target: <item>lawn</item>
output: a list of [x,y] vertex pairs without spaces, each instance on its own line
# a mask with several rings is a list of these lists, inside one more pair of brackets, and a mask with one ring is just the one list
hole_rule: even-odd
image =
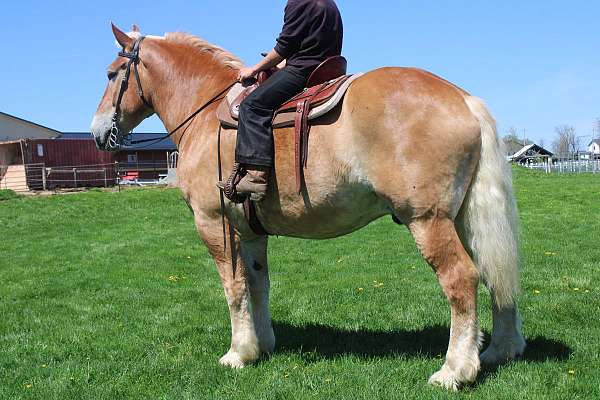
[[[600,175],[552,176],[518,170],[515,179],[523,231],[523,260],[521,308],[528,348],[522,360],[482,372],[477,382],[456,395],[426,385],[427,378],[441,366],[448,339],[449,307],[430,268],[422,261],[407,231],[386,217],[351,235],[330,241],[306,241],[284,238],[271,238],[272,311],[278,344],[274,357],[237,372],[223,368],[216,362],[228,349],[230,334],[227,307],[214,264],[198,240],[190,213],[176,189],[132,190],[108,193],[99,191],[52,197],[12,198],[0,202],[0,399],[305,399],[431,399],[436,398],[519,399],[600,399]],[[481,288],[479,306],[482,329],[489,335],[491,324],[489,295]]]

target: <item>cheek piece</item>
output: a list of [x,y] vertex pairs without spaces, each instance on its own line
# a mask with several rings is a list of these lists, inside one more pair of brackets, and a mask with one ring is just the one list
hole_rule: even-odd
[[112,118],[112,127],[106,145],[106,150],[113,151],[119,151],[124,144],[126,146],[131,144],[130,136],[131,132],[124,134],[118,123],[121,111],[121,104],[124,94],[128,88],[132,65],[137,86],[137,91],[138,95],[145,105],[151,108],[151,106],[145,98],[139,75],[138,66],[140,59],[139,54],[140,50],[140,46],[145,37],[141,36],[135,43],[131,52],[122,51],[117,54],[121,57],[129,58],[125,73],[122,79],[115,107],[115,111]]

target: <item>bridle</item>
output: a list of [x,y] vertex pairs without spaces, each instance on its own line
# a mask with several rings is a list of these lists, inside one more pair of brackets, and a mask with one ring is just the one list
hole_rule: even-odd
[[131,133],[123,134],[118,122],[121,110],[121,104],[124,94],[128,88],[131,71],[131,67],[133,66],[138,95],[142,101],[148,108],[153,108],[146,99],[142,88],[138,70],[140,46],[145,37],[143,36],[135,41],[131,52],[122,51],[117,54],[121,57],[129,58],[126,68],[125,73],[122,79],[115,107],[115,111],[112,118],[112,124],[110,134],[107,140],[106,148],[110,151],[115,151],[119,150],[123,144],[131,144],[131,140],[127,140]]
[[136,90],[139,97],[146,106],[152,109],[152,105],[145,98],[139,74],[138,68],[139,60],[140,46],[145,37],[141,36],[134,44],[131,52],[122,51],[117,54],[130,60],[127,63],[125,73],[122,79],[112,120],[111,130],[106,145],[106,150],[111,151],[118,151],[124,146],[129,146],[143,143],[152,142],[147,146],[160,142],[169,138],[173,135],[189,122],[197,115],[213,103],[218,100],[230,89],[238,82],[234,81],[195,111],[173,130],[164,136],[159,138],[146,139],[140,140],[131,140],[132,131],[124,134],[118,123],[121,110],[121,103],[125,92],[128,88],[132,65],[137,86]]

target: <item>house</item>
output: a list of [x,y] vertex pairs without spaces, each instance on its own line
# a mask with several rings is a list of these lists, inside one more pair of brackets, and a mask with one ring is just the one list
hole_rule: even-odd
[[525,146],[509,157],[510,161],[521,164],[526,164],[532,162],[538,162],[546,159],[551,158],[555,155],[551,152],[534,143]]
[[6,113],[0,112],[0,189],[23,190],[27,190],[26,177],[26,172],[23,160],[23,141],[33,139],[48,139],[58,137],[61,132],[44,126]]
[[600,158],[600,138],[598,138],[591,141],[588,146],[588,151],[589,155],[593,158]]
[[6,113],[0,112],[0,142],[11,141],[15,141],[21,139],[46,138],[53,138],[59,136],[62,134],[58,131],[35,123]]
[[20,147],[20,140],[25,139],[46,139],[56,137],[60,135],[59,131],[46,127],[6,113],[0,112],[0,143],[5,144],[0,147],[0,166],[6,166],[15,163],[22,163]]

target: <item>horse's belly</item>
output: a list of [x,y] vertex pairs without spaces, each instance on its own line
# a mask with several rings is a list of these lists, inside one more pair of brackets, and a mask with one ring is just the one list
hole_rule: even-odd
[[276,207],[268,203],[258,209],[259,218],[267,230],[274,235],[295,237],[311,239],[322,239],[338,237],[352,232],[363,227],[372,221],[389,213],[383,203],[373,191],[367,188],[355,187],[347,187],[318,199],[311,200],[310,192],[300,200],[298,198],[287,200],[282,198]]

